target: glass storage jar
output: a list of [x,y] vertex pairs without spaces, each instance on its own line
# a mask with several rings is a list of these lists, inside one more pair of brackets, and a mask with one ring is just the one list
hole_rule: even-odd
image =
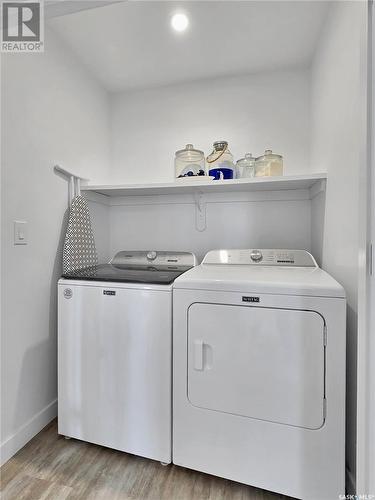
[[175,156],[175,174],[176,178],[195,176],[200,175],[200,176],[205,175],[205,161],[204,152],[196,149],[195,150],[192,144],[187,144],[185,149],[180,150],[176,151]]
[[270,150],[266,150],[263,156],[258,157],[255,162],[255,177],[268,176],[283,176],[283,158],[281,155],[275,154]]
[[249,153],[246,153],[244,158],[239,159],[236,163],[236,177],[239,178],[249,178],[254,177],[255,173],[255,164],[256,158],[251,155],[253,154]]
[[213,145],[213,151],[207,158],[207,162],[209,171],[209,175],[214,176],[215,180],[226,179],[233,179],[235,176],[235,169],[233,156],[229,150],[227,141],[216,141]]

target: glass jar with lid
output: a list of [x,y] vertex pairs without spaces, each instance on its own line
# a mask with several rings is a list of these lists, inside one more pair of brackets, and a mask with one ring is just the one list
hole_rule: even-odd
[[283,158],[281,155],[275,154],[270,150],[266,150],[264,154],[256,159],[255,164],[255,177],[268,176],[283,176]]
[[235,177],[235,169],[233,156],[229,150],[227,141],[216,141],[213,145],[213,151],[207,158],[207,162],[209,171],[209,175],[214,176],[216,180],[223,179],[231,179]]
[[195,147],[191,144],[187,144],[185,149],[180,150],[176,151],[175,156],[175,174],[176,178],[181,178],[195,176],[205,176],[205,161],[204,152],[193,148]]
[[239,178],[249,178],[254,177],[255,173],[255,164],[256,158],[251,155],[253,154],[249,153],[246,153],[244,158],[239,159],[236,163],[236,177]]

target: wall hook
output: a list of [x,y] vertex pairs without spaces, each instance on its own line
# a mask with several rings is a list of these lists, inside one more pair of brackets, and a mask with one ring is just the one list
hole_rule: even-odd
[[195,196],[195,211],[196,229],[201,232],[203,232],[206,228],[206,204],[204,196],[201,192],[196,192],[194,196]]

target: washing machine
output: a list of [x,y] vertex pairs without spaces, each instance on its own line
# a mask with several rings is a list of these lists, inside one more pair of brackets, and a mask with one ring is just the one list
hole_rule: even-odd
[[172,308],[172,286],[174,279],[197,263],[193,254],[181,252],[166,252],[120,251],[109,263],[68,273],[58,282],[58,432],[63,435],[167,463],[171,462]]
[[220,250],[208,252],[201,264],[180,276],[174,281],[173,304],[173,462],[178,465],[305,500],[332,500],[345,493],[344,479],[345,465],[345,331],[346,302],[344,290],[332,277],[320,268],[308,252],[300,250]]

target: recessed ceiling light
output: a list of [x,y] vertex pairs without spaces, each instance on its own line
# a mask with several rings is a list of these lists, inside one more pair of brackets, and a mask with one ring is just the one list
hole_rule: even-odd
[[173,16],[171,20],[171,25],[174,30],[180,32],[185,31],[189,24],[189,20],[187,16],[183,13],[179,13],[174,15]]

